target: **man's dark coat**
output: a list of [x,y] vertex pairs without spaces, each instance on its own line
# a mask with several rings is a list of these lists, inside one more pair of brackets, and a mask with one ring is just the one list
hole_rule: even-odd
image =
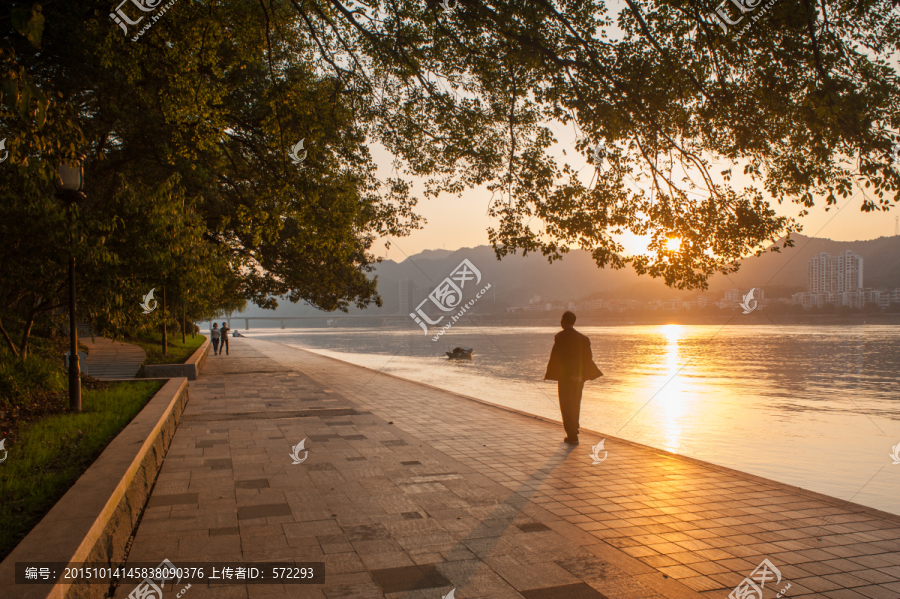
[[581,377],[584,381],[598,379],[603,374],[593,361],[589,338],[572,328],[565,328],[555,336],[555,341],[544,378],[545,380],[568,381],[575,377]]

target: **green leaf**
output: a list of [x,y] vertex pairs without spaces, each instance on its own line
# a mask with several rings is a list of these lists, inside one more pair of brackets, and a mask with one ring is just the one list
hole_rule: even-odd
[[23,7],[17,7],[12,10],[11,17],[11,21],[15,30],[22,35],[36,48],[40,48],[44,24],[44,18],[41,5],[36,3],[29,10]]
[[18,86],[16,80],[5,78],[2,81],[2,88],[3,100],[6,106],[14,110],[18,102]]

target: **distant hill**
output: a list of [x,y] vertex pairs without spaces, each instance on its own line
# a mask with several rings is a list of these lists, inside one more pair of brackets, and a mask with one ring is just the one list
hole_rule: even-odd
[[[781,253],[769,253],[742,261],[741,269],[730,277],[740,288],[769,285],[795,287],[797,291],[806,291],[808,274],[808,262],[811,257],[820,252],[836,254],[851,250],[863,257],[863,283],[866,288],[900,288],[900,236],[882,237],[872,240],[845,242],[796,235],[793,248],[782,249]],[[724,276],[714,277],[709,287],[713,289],[713,281],[721,289],[729,288],[730,283]]]
[[419,253],[414,255],[414,259],[419,261],[424,260],[431,260],[442,259],[447,257],[452,254],[453,254],[453,250],[437,249],[432,250],[424,250]]
[[[699,295],[700,291],[680,291],[668,288],[663,282],[635,274],[630,268],[620,270],[598,269],[587,251],[575,250],[551,265],[541,254],[508,256],[499,262],[489,245],[455,250],[427,250],[398,262],[386,260],[377,266],[378,288],[384,303],[383,309],[375,307],[362,311],[351,307],[351,314],[397,314],[399,309],[399,280],[407,277],[427,294],[466,258],[482,273],[481,286],[489,282],[492,286],[487,298],[478,304],[488,310],[513,305],[523,305],[536,294],[543,301],[559,301],[597,298],[650,300],[685,299]],[[739,271],[729,276],[717,275],[710,279],[709,292],[717,296],[727,289],[761,287],[766,288],[768,297],[787,296],[798,291],[806,291],[808,260],[820,251],[835,254],[851,249],[864,258],[864,286],[874,288],[900,288],[900,236],[882,237],[872,240],[845,242],[795,235],[794,247],[743,260]],[[276,312],[252,307],[244,313],[249,316],[312,316],[325,314],[309,306],[282,302]]]

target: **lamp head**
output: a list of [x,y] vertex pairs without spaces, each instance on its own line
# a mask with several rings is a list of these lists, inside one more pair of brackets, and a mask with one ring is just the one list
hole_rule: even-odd
[[69,191],[81,191],[83,184],[83,166],[80,161],[75,165],[61,164],[57,167],[57,171],[59,179],[58,185],[59,189]]
[[83,194],[80,193],[83,188],[84,175],[83,170],[83,163],[84,155],[79,153],[77,161],[73,164],[58,164],[57,171],[58,178],[56,184],[58,190],[57,195],[61,198],[70,203],[83,198]]

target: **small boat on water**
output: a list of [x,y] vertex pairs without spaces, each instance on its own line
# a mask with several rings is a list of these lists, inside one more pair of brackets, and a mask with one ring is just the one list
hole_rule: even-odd
[[450,360],[472,360],[474,350],[471,348],[456,347],[451,351],[445,352]]

